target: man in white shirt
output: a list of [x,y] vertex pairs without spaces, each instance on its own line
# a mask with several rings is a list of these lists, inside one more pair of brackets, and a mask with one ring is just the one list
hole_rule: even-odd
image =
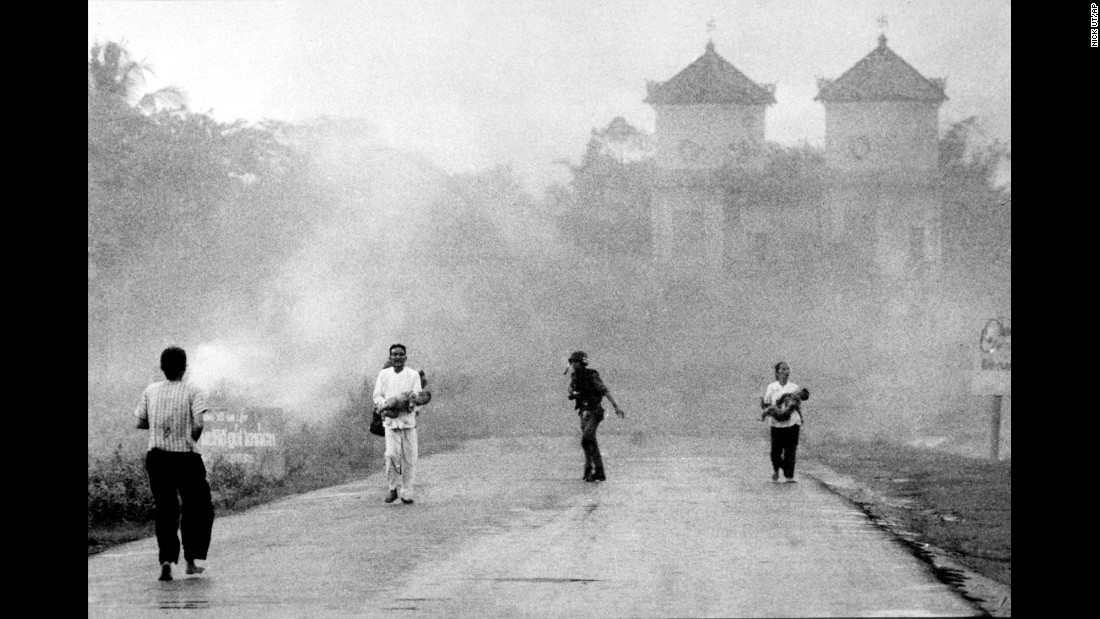
[[[385,503],[391,503],[400,498],[403,504],[413,504],[413,488],[418,452],[417,419],[420,406],[401,411],[395,416],[383,416],[383,426],[385,430],[385,468],[389,491],[385,499]],[[374,384],[373,399],[376,406],[381,407],[388,399],[406,392],[417,394],[422,390],[421,376],[416,370],[406,366],[407,347],[398,343],[391,346],[389,350],[390,365],[380,371]]]

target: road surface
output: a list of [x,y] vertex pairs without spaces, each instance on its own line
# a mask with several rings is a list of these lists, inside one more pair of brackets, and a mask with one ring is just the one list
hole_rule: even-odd
[[797,484],[772,484],[765,433],[704,438],[600,433],[609,481],[591,484],[581,481],[583,460],[578,436],[490,438],[467,442],[460,450],[422,458],[416,504],[384,504],[384,475],[285,499],[216,521],[206,574],[186,577],[178,565],[172,582],[159,582],[155,539],[139,540],[88,558],[88,616],[119,618],[185,614],[196,617],[642,617],[919,616],[980,616],[983,611],[933,576],[931,570],[853,506],[805,474]]

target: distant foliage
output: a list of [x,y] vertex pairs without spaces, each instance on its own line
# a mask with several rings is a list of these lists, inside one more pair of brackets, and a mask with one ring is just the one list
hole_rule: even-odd
[[728,166],[721,170],[718,177],[729,195],[751,203],[764,203],[778,206],[800,204],[819,204],[823,196],[826,178],[825,157],[821,149],[804,143],[798,146],[786,146],[769,142],[752,151],[751,155],[756,164],[744,166]]
[[[579,165],[570,165],[571,184],[552,186],[545,194],[546,211],[554,213],[561,235],[578,250],[599,255],[649,257],[651,250],[652,179],[657,171],[643,148],[626,149],[624,143],[650,144],[644,133],[618,118],[604,128],[594,131]],[[940,140],[938,187],[943,204],[944,262],[957,271],[975,270],[988,265],[1009,265],[1011,257],[1011,187],[999,179],[1011,162],[1011,151],[1006,143],[986,139],[976,116],[953,124]],[[806,144],[791,146],[767,143],[746,154],[746,161],[720,169],[709,177],[722,188],[732,213],[738,205],[761,206],[771,209],[795,207],[814,213],[823,202],[828,179],[823,149]],[[855,268],[840,248],[822,248],[826,256],[847,268]],[[623,156],[622,152],[633,152],[636,156]]]
[[972,116],[952,125],[940,141],[939,165],[940,169],[940,184],[944,205],[943,221],[945,262],[956,270],[971,271],[997,264],[1008,266],[1011,260],[1011,188],[1009,184],[999,182],[999,174],[1011,164],[1011,151],[1008,145],[997,140],[984,139],[980,121]]
[[149,93],[142,90],[147,66],[132,60],[122,44],[111,42],[93,46],[89,54],[88,153],[88,263],[90,348],[107,346],[123,337],[141,340],[144,320],[135,320],[123,309],[140,306],[143,316],[157,315],[159,332],[184,332],[194,317],[194,306],[232,299],[241,308],[251,308],[262,295],[265,276],[295,250],[313,222],[310,195],[314,190],[301,154],[292,147],[285,123],[223,123],[187,109],[179,89]]
[[586,162],[590,155],[608,156],[620,163],[637,162],[649,159],[654,155],[655,144],[651,135],[627,122],[622,116],[614,118],[606,127],[592,130],[592,136],[586,150]]
[[373,406],[371,397],[373,385],[366,380],[358,391],[349,395],[348,401],[336,415],[324,422],[304,423],[285,438],[286,460],[285,464],[288,483],[320,486],[341,483],[348,480],[350,476],[368,471],[377,465],[378,453],[383,439],[370,434],[368,430]]
[[147,62],[134,60],[123,42],[108,41],[104,43],[95,42],[89,50],[88,73],[88,86],[89,108],[113,107],[122,110],[129,108],[145,113],[151,113],[161,109],[177,109],[185,106],[186,96],[179,88],[171,86],[150,92],[144,90],[145,75],[154,71]]
[[[594,130],[580,164],[570,166],[572,177],[570,186],[557,185],[550,188],[545,199],[557,216],[558,225],[564,237],[576,247],[597,254],[642,257],[650,257],[652,250],[652,181],[657,172],[652,158],[652,137],[619,117],[602,129]],[[722,188],[731,207],[738,204],[769,205],[776,207],[819,204],[824,190],[825,162],[822,150],[807,145],[790,147],[769,143],[747,154],[757,163],[751,166],[731,166],[718,170],[712,177]]]
[[580,164],[570,166],[572,181],[569,188],[559,186],[546,194],[564,237],[575,246],[596,254],[648,255],[651,249],[650,196],[649,185],[653,144],[651,136],[626,122],[622,117],[616,117],[606,127],[593,130]]

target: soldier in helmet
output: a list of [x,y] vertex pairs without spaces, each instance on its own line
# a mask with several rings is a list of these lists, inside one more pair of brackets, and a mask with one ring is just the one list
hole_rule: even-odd
[[618,405],[596,370],[588,368],[588,355],[582,351],[575,351],[570,356],[568,361],[572,370],[568,398],[575,401],[575,408],[579,415],[582,434],[581,444],[586,459],[583,479],[587,482],[605,481],[606,477],[601,456],[596,437],[596,433],[599,423],[604,419],[604,410],[601,404],[603,397],[607,398],[620,418],[625,418],[625,413]]

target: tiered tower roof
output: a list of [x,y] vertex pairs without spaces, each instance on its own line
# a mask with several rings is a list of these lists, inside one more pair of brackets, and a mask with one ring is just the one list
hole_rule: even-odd
[[645,102],[654,105],[736,104],[743,105],[770,105],[775,103],[774,84],[760,85],[750,79],[716,52],[712,41],[708,41],[705,53],[666,82],[648,82]]
[[948,99],[944,91],[945,79],[927,79],[888,47],[885,35],[881,35],[877,47],[838,78],[834,80],[818,79],[819,93],[814,100],[825,102],[917,101],[940,103]]

